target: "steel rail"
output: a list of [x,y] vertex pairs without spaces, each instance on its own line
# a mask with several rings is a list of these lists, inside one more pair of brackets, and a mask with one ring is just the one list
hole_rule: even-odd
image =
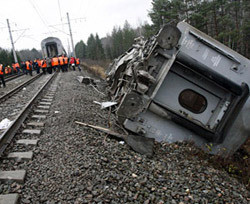
[[17,75],[12,75],[8,77],[5,77],[5,82],[7,82],[17,78],[24,75],[23,73],[22,73],[18,75],[16,74]]
[[42,74],[43,73],[39,74],[27,81],[16,87],[4,95],[0,97],[0,102],[1,102],[12,96],[14,94],[27,85],[31,83],[37,79],[42,75]]
[[4,78],[7,79],[11,78],[12,77],[18,75],[16,74],[13,74],[9,75],[4,75]]
[[40,95],[45,88],[49,85],[52,80],[56,75],[56,73],[54,73],[39,90],[35,95],[27,104],[20,113],[10,126],[8,127],[2,135],[0,135],[0,155],[1,157],[3,153],[7,147],[11,142],[15,135],[17,130],[18,130],[24,121],[27,117],[31,109],[31,107]]

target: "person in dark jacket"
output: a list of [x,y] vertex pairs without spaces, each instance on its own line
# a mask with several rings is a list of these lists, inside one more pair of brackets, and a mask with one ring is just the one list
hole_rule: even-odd
[[34,59],[33,66],[37,73],[38,75],[40,72],[40,67],[38,65],[38,61],[37,63],[38,59],[36,59],[35,61]]
[[4,88],[5,86],[6,88],[4,77],[4,69],[2,64],[0,64],[0,78],[2,82]]
[[26,66],[25,61],[24,63],[22,60],[21,65],[22,72],[26,74],[27,76]]

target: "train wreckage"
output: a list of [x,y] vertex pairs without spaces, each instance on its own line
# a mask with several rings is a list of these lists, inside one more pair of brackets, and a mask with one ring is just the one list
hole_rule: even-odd
[[209,144],[210,153],[228,156],[234,153],[250,136],[250,103],[249,92],[250,78],[250,60],[244,57],[193,27],[183,21],[176,26],[165,25],[157,34],[146,41],[139,37],[133,47],[114,61],[109,67],[107,80],[109,84],[109,91],[113,101],[117,101],[116,113],[119,122],[128,130],[146,138],[152,138],[160,142],[192,141],[198,146],[206,150]]

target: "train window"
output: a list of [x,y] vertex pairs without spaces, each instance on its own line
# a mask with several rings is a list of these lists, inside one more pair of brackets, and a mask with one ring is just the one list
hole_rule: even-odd
[[181,106],[187,109],[192,112],[197,114],[201,113],[206,109],[207,105],[207,101],[205,97],[198,93],[190,89],[185,89],[187,90],[182,91],[179,96],[179,102]]

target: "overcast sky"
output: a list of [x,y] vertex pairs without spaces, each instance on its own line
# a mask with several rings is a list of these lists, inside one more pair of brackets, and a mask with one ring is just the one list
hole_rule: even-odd
[[88,36],[92,33],[98,33],[100,38],[105,37],[107,33],[111,33],[114,26],[123,26],[126,19],[134,28],[146,21],[150,23],[150,19],[148,16],[148,11],[152,8],[151,1],[153,0],[0,0],[1,4],[0,17],[0,47],[7,49],[11,49],[11,45],[7,25],[6,19],[9,19],[16,50],[36,48],[40,50],[40,42],[45,38],[51,36],[57,37],[61,39],[66,50],[68,50],[68,41],[70,42],[66,13],[68,12],[70,17],[73,34],[74,43],[76,43],[82,39],[86,43]]

